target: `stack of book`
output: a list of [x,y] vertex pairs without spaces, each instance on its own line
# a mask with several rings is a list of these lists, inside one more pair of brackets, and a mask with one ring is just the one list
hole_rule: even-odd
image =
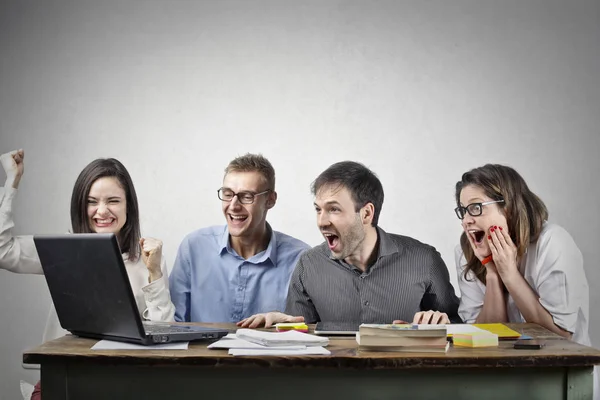
[[447,351],[449,344],[447,340],[447,330],[445,325],[391,324],[360,324],[356,339],[359,345],[359,350],[374,351],[422,352],[439,352],[443,353]]

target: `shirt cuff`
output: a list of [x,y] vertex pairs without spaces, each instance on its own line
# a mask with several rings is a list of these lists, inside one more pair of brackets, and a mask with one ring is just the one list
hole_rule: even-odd
[[161,295],[166,289],[166,280],[164,275],[160,278],[141,288],[143,292],[145,298],[148,305],[160,299]]

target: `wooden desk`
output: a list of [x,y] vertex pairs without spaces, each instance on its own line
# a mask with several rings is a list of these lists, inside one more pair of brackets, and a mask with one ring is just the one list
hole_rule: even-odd
[[[41,364],[43,400],[66,399],[184,399],[214,397],[218,399],[267,399],[284,394],[289,400],[328,399],[386,399],[409,398],[478,399],[592,399],[592,366],[600,363],[600,351],[565,340],[538,326],[527,324],[508,324],[514,329],[535,337],[547,337],[547,346],[540,350],[513,350],[511,341],[501,342],[499,348],[473,349],[451,347],[446,354],[374,352],[358,351],[356,342],[352,339],[331,339],[329,347],[332,356],[232,357],[224,350],[208,350],[205,344],[191,342],[189,350],[119,351],[93,351],[89,348],[97,341],[70,336],[51,341],[24,353],[23,362]],[[202,324],[207,326],[225,326],[215,324]],[[224,325],[234,331],[233,325]]]

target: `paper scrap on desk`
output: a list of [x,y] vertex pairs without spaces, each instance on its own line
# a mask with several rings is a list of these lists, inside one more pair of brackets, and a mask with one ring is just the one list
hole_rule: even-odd
[[237,339],[237,337],[235,333],[228,333],[227,335],[221,338],[221,340],[226,339]]
[[91,350],[187,350],[189,342],[180,342],[170,343],[151,345],[142,345],[122,342],[106,340],[99,340],[95,345],[91,347]]
[[[246,340],[234,338],[226,338],[210,344],[206,347],[209,349],[271,349],[271,347],[267,347],[263,345],[258,344],[246,341]],[[305,350],[307,347],[303,345],[293,345],[291,346],[278,346],[277,349],[292,350]]]
[[312,347],[308,347],[303,350],[286,350],[279,348],[248,349],[230,349],[228,353],[229,355],[238,356],[277,356],[300,355],[329,355],[332,353],[330,351],[320,346],[316,346]]

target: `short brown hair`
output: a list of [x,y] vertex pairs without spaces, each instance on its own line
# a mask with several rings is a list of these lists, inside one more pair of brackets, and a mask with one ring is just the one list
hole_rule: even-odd
[[377,228],[379,216],[382,208],[384,197],[384,191],[381,183],[376,174],[364,165],[360,163],[352,161],[344,161],[333,164],[320,174],[311,185],[312,194],[316,196],[319,191],[325,186],[333,185],[346,188],[350,193],[357,213],[365,204],[372,203],[374,207],[373,219],[371,225]]
[[94,182],[100,178],[105,177],[112,177],[116,178],[126,194],[126,209],[127,217],[125,225],[117,235],[120,248],[123,253],[128,253],[128,259],[135,262],[139,257],[140,252],[139,241],[141,237],[138,201],[131,177],[125,167],[117,160],[113,158],[107,159],[97,159],[93,161],[84,168],[79,175],[74,185],[71,200],[70,210],[73,233],[93,233],[89,223],[87,211],[87,203],[90,190]]
[[273,166],[265,157],[260,154],[245,153],[247,154],[238,157],[231,161],[225,169],[225,175],[231,172],[257,172],[262,175],[267,185],[267,189],[273,191],[275,190],[275,172]]
[[[481,167],[473,169],[463,174],[461,180],[456,183],[455,197],[457,206],[460,206],[460,195],[463,188],[468,185],[476,186],[484,191],[487,196],[494,200],[504,200],[504,203],[498,203],[506,218],[510,236],[517,249],[517,260],[521,259],[530,243],[535,243],[538,239],[544,223],[548,218],[548,211],[543,201],[529,189],[525,181],[517,171],[510,167],[496,164],[487,164]],[[464,272],[465,279],[467,279],[467,272],[472,271],[479,280],[485,283],[486,269],[477,258],[474,253],[465,232],[462,232],[460,240],[461,247],[467,263]]]

